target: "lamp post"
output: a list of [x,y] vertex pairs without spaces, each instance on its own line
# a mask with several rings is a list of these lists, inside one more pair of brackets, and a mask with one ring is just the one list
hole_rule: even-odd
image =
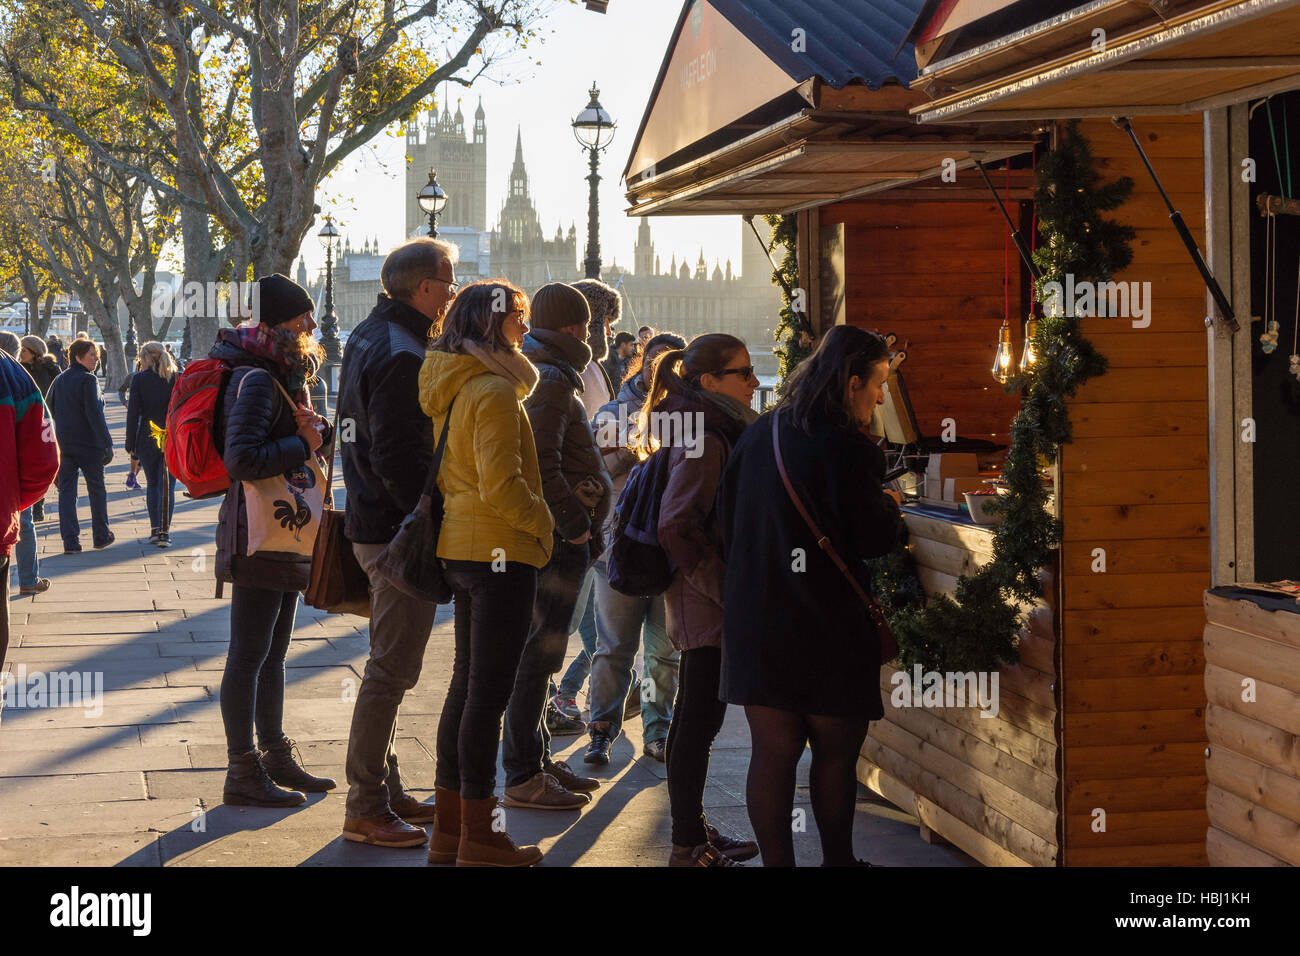
[[449,196],[443,188],[437,181],[435,168],[431,167],[429,173],[429,182],[417,192],[417,201],[424,212],[428,214],[429,220],[428,235],[432,238],[437,238],[437,218],[448,202]]
[[138,351],[133,318],[128,311],[126,318],[127,331],[126,338],[124,345],[124,354],[128,362],[128,375],[130,371],[130,362],[136,358]]
[[609,147],[614,138],[617,124],[599,102],[599,89],[593,81],[589,104],[572,122],[575,137],[581,146],[589,152],[590,173],[587,178],[590,185],[587,257],[585,261],[585,277],[599,280],[601,271],[601,260],[599,240],[598,187],[601,178],[598,171],[600,153]]
[[317,235],[326,252],[326,268],[325,299],[320,321],[321,333],[321,343],[325,351],[327,368],[337,367],[340,360],[340,344],[338,336],[338,319],[334,311],[332,265],[333,249],[339,238],[339,231],[332,221],[332,216],[326,215],[324,225]]

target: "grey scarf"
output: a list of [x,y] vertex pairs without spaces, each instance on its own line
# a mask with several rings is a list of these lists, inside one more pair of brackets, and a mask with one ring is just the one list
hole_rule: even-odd
[[713,404],[733,419],[738,421],[747,426],[754,423],[760,415],[750,407],[750,406],[721,393],[700,389],[699,394],[703,399]]

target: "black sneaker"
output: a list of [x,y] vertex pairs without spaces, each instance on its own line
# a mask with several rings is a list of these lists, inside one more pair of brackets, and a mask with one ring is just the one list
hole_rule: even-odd
[[154,542],[159,549],[168,549],[171,545],[170,536],[168,532],[161,532],[158,536],[156,541]]
[[63,553],[66,555],[82,553],[83,549],[79,544],[74,546],[65,545]]
[[609,755],[613,740],[606,728],[591,730],[591,740],[583,758],[585,764],[603,766],[609,764]]
[[571,718],[559,712],[549,699],[546,704],[545,719],[548,732],[553,736],[567,736],[581,734],[586,730],[586,725],[582,720]]
[[115,534],[111,532],[105,542],[93,544],[95,549],[103,549],[108,547],[115,542]]

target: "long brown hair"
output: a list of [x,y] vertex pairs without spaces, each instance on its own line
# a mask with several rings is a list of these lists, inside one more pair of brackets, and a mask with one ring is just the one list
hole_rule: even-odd
[[[657,443],[650,427],[651,417],[658,405],[670,394],[688,397],[700,391],[703,374],[718,374],[737,353],[747,349],[746,343],[737,337],[723,333],[709,333],[695,337],[686,348],[664,352],[655,359],[651,385],[641,412],[638,445],[635,450],[640,457],[647,457],[656,450]],[[680,362],[682,369],[679,374],[676,368]]]
[[469,284],[458,292],[442,323],[440,331],[432,345],[435,350],[461,354],[465,341],[474,342],[491,350],[514,348],[501,330],[505,319],[512,312],[528,312],[530,307],[528,295],[506,279],[479,280]]
[[878,334],[859,327],[836,325],[826,332],[812,354],[797,368],[788,381],[785,392],[778,404],[779,408],[788,409],[793,421],[802,431],[809,432],[814,423],[829,423],[851,427],[853,422],[845,397],[850,379],[855,375],[866,381],[871,375],[872,366],[890,358],[889,346],[886,340]]

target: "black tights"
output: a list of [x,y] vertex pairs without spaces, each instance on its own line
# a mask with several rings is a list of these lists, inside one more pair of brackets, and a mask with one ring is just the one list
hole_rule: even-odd
[[813,814],[820,836],[824,866],[854,866],[852,830],[857,794],[856,762],[870,722],[864,719],[801,714],[765,706],[744,707],[751,733],[752,753],[747,779],[747,809],[766,867],[795,866],[792,819],[797,764],[807,743],[811,745],[810,790]]

